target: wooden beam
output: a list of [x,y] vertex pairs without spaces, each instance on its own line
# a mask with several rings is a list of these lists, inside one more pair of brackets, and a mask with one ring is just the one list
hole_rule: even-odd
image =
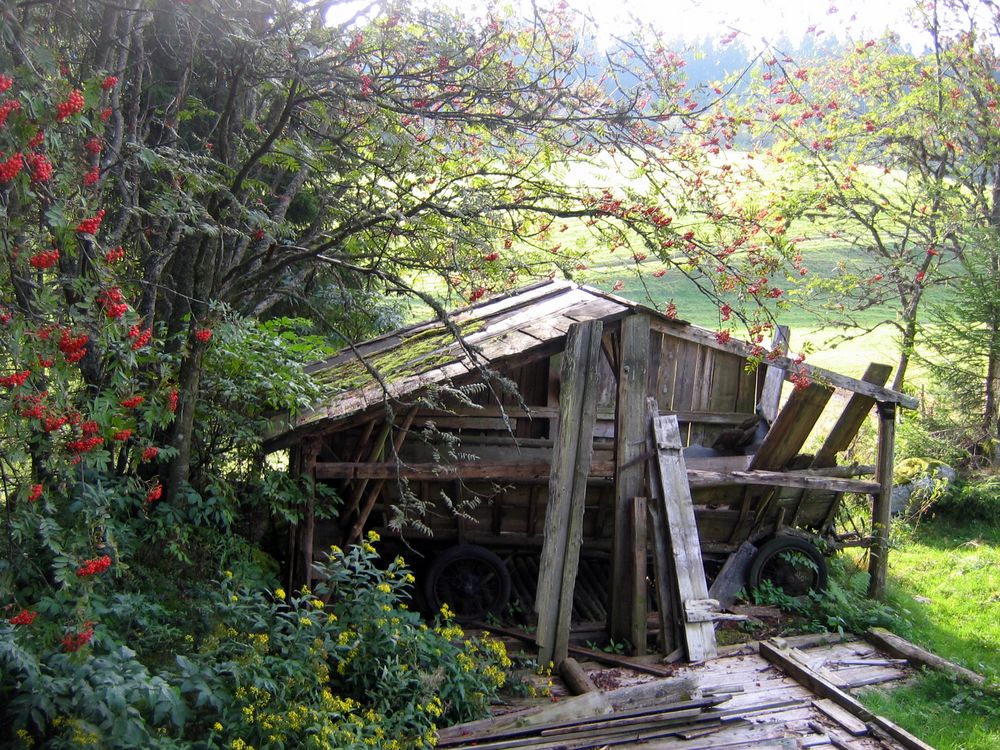
[[898,658],[904,659],[915,667],[927,667],[944,672],[972,685],[981,688],[986,684],[986,677],[941,657],[898,636],[883,628],[873,627],[866,631],[864,638],[880,649]]
[[[700,541],[681,451],[682,447],[676,416],[652,418],[651,427],[657,451],[656,459],[650,462],[652,470],[651,486],[659,484],[660,492],[655,494],[654,499],[666,523],[677,583],[680,604],[684,606],[688,601],[708,599],[708,589],[701,554]],[[684,631],[689,660],[702,661],[717,656],[714,625],[704,622],[685,622]],[[650,399],[649,409],[656,410],[655,401]]]
[[[873,397],[855,392],[851,397],[847,405],[821,447],[817,452],[812,463],[813,468],[833,467],[836,463],[836,454],[847,449],[857,434],[867,416],[876,402]],[[885,385],[892,370],[892,366],[874,363],[868,366],[861,380],[880,386]]]
[[[911,396],[848,377],[825,369],[803,363],[797,364],[787,357],[776,357],[772,362],[777,366],[790,370],[797,369],[813,380],[846,390],[871,396],[878,401],[897,403],[904,408],[915,409],[919,407],[919,400]],[[733,339],[724,344],[718,343],[713,332],[688,325],[662,320],[658,314],[656,318],[651,318],[651,329],[665,333],[671,336],[748,358],[756,357],[753,344]]]
[[929,745],[887,719],[876,715],[863,706],[860,702],[825,678],[800,660],[792,658],[786,649],[780,647],[771,642],[761,642],[759,649],[761,656],[822,698],[827,698],[856,716],[867,724],[873,726],[887,734],[908,750],[934,750]]
[[560,406],[559,429],[554,448],[545,523],[545,536],[542,548],[535,606],[538,617],[536,640],[539,650],[539,663],[559,662],[567,656],[571,613],[581,542],[587,483],[593,451],[593,432],[596,416],[597,376],[603,326],[599,320],[572,324],[569,331],[560,376]]
[[[612,549],[609,584],[608,632],[613,639],[619,641],[629,640],[637,649],[640,645],[634,639],[638,628],[642,628],[643,654],[645,637],[645,612],[639,620],[633,619],[636,614],[633,555],[638,543],[632,510],[634,498],[645,496],[645,464],[640,459],[645,450],[647,432],[646,393],[649,352],[649,318],[643,315],[630,315],[621,322],[621,353],[618,377],[615,447],[616,465]],[[645,532],[645,509],[640,523]],[[645,551],[645,535],[641,548]]]
[[[409,464],[397,462],[355,463],[319,462],[316,468],[316,476],[322,479],[340,478],[389,479],[401,478],[425,481],[448,481],[454,479],[513,480],[528,480],[549,479],[552,463],[479,462],[445,463],[415,463]],[[590,477],[613,477],[615,468],[614,462],[593,462],[590,468]]]
[[869,564],[869,577],[868,597],[879,599],[884,598],[888,567],[889,541],[889,531],[891,511],[891,497],[893,485],[894,453],[896,405],[892,403],[878,403],[879,428],[876,478],[880,486],[879,492],[874,495],[872,526],[873,543],[870,549]]
[[687,469],[687,475],[690,486],[694,488],[717,486],[743,486],[747,485],[800,488],[804,489],[868,494],[879,491],[880,483],[803,473],[758,470],[721,472]]

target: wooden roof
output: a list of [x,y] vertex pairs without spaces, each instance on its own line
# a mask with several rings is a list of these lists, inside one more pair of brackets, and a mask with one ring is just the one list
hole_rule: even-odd
[[[413,325],[350,347],[332,358],[313,364],[306,369],[325,391],[323,401],[311,410],[278,424],[270,437],[271,442],[302,430],[311,432],[323,423],[339,421],[385,403],[386,398],[405,399],[432,385],[450,382],[475,372],[479,367],[557,350],[572,323],[598,318],[607,323],[638,312],[650,315],[653,328],[702,345],[746,357],[752,355],[752,345],[733,339],[723,344],[716,340],[714,333],[682,321],[672,320],[649,308],[598,290],[566,281],[545,281],[450,312],[446,321],[435,320]],[[803,366],[809,376],[838,387],[914,409],[917,403],[912,397],[815,367]],[[768,364],[790,369],[794,364],[783,356]]]

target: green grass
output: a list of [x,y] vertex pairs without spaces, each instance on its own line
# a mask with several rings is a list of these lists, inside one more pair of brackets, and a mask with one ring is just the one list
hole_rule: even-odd
[[[907,624],[904,636],[938,654],[983,674],[995,686],[1000,685],[1000,525],[964,523],[944,517],[920,524],[915,530],[897,534],[896,545],[890,556],[890,599]],[[891,719],[940,750],[995,750],[1000,747],[1000,696],[970,689],[938,673],[924,673],[907,685],[890,690],[870,690],[860,697],[870,709]]]

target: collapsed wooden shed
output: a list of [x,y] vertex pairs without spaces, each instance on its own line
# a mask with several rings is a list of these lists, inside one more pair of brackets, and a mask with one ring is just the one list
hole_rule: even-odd
[[[368,527],[390,537],[402,516],[418,521],[405,532],[408,543],[434,545],[439,555],[427,574],[442,579],[440,597],[487,607],[509,594],[510,580],[495,580],[498,550],[541,549],[538,598],[572,598],[580,548],[605,551],[608,562],[608,627],[612,637],[644,647],[647,548],[645,497],[672,512],[681,493],[693,513],[690,530],[699,553],[723,563],[746,542],[762,544],[774,562],[787,550],[802,551],[804,538],[832,541],[833,522],[844,491],[874,496],[871,544],[872,594],[879,595],[885,580],[895,407],[916,407],[916,400],[884,387],[890,368],[873,364],[861,381],[778,356],[761,361],[756,347],[670,318],[639,304],[569,282],[549,280],[356,345],[309,369],[327,395],[314,409],[276,426],[269,448],[291,448],[290,470],[335,487],[343,501],[336,518],[323,520],[314,500],[290,535],[289,558],[294,582],[309,582],[313,560],[331,545],[353,544]],[[874,481],[855,478],[864,471],[835,465],[874,405],[879,415],[878,458]],[[841,414],[813,457],[799,454],[836,389],[849,395]],[[648,518],[653,542],[677,519],[653,514]],[[793,374],[799,383],[779,409],[783,381]],[[569,610],[565,605],[550,626],[561,633],[568,627]],[[667,419],[660,427],[673,433],[652,438],[651,420]],[[678,471],[688,481],[672,488],[665,474]],[[646,475],[657,464],[663,484]],[[565,534],[577,536],[566,545],[553,541]]]

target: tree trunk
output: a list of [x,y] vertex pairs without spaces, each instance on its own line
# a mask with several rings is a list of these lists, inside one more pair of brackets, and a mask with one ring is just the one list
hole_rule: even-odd
[[168,465],[165,478],[165,496],[168,501],[173,501],[190,476],[192,444],[195,414],[202,370],[202,365],[205,345],[196,345],[187,357],[182,361],[179,374],[178,391],[179,396],[176,414],[169,433],[168,444],[177,450],[177,454]]

